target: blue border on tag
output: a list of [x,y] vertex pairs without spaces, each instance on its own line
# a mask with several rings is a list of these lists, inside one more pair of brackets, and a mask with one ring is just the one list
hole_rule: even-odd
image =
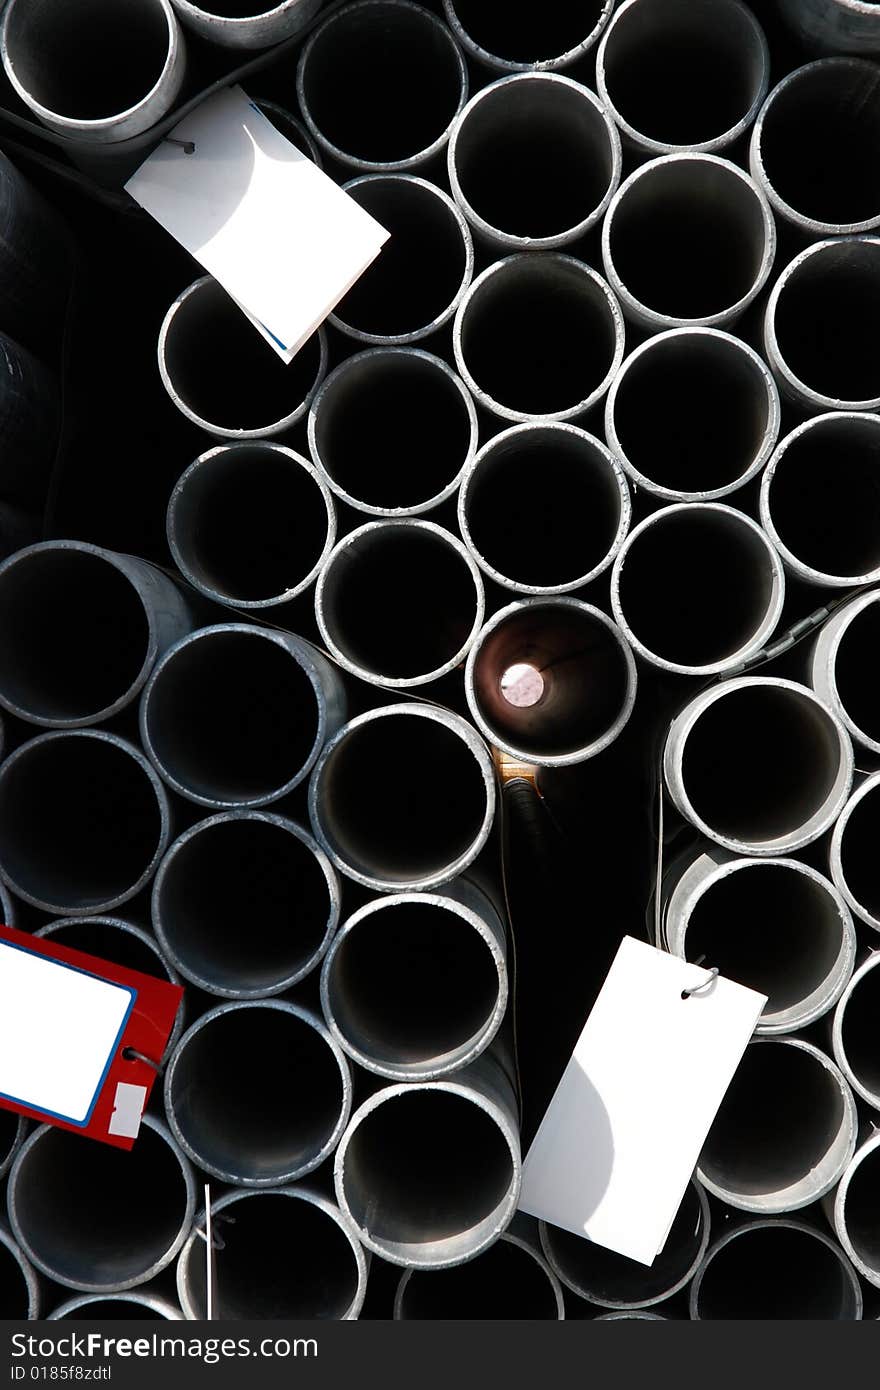
[[86,1128],[91,1122],[94,1110],[108,1075],[118,1047],[123,1037],[138,994],[137,988],[124,985],[40,952],[30,951],[18,944],[0,938],[0,950],[6,948],[19,951],[23,954],[47,961],[60,968],[84,975],[123,991],[129,995],[129,1002],[93,1095],[85,1118],[80,1120],[33,1104],[23,1097],[13,1096],[0,1091],[0,1098],[79,1128]]

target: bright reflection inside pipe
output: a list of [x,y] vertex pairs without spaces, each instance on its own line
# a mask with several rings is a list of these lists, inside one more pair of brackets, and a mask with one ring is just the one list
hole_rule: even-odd
[[544,678],[538,669],[526,663],[514,663],[503,672],[499,681],[499,687],[502,695],[507,702],[517,708],[526,708],[536,705],[543,698],[545,687]]

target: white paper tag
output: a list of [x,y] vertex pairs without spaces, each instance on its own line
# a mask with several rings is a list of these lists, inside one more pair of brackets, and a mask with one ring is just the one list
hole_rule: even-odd
[[249,316],[279,355],[289,361],[379,253],[389,233],[276,129],[240,87],[230,87],[208,99],[174,128],[173,141],[192,142],[195,150],[189,154],[178,144],[163,141],[125,184],[129,194],[205,267]]
[[766,996],[717,976],[706,989],[683,999],[682,991],[710,980],[709,971],[625,936],[525,1160],[520,1209],[648,1266],[652,1264],[664,1245],[713,1120],[766,1003]]
[[0,1093],[6,1099],[80,1126],[87,1124],[138,992],[133,989],[101,980],[78,969],[0,941]]

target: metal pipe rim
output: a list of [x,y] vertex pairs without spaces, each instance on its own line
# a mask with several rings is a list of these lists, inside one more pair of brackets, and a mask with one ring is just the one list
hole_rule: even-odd
[[18,1242],[1,1222],[0,1225],[0,1245],[6,1249],[19,1268],[27,1290],[28,1320],[35,1320],[40,1316],[41,1291],[39,1282],[33,1266]]
[[874,1092],[857,1075],[847,1054],[843,1036],[845,1013],[852,996],[866,975],[880,964],[880,952],[872,948],[868,958],[857,967],[846,987],[836,1007],[832,1022],[832,1049],[835,1061],[854,1091],[875,1110],[880,1110],[880,1087]]
[[707,1252],[691,1283],[689,1303],[690,1320],[701,1320],[699,1305],[701,1287],[709,1266],[716,1256],[732,1241],[757,1229],[790,1230],[798,1231],[815,1239],[831,1251],[838,1261],[851,1290],[853,1305],[852,1319],[858,1320],[862,1318],[863,1296],[857,1275],[837,1243],[822,1231],[802,1220],[779,1217],[771,1219],[750,1221],[728,1230],[715,1241]]
[[[632,506],[629,488],[618,454],[584,429],[562,421],[552,421],[545,424],[522,423],[503,430],[483,444],[464,468],[461,477],[457,506],[457,519],[464,543],[483,573],[501,587],[525,595],[538,597],[562,595],[580,590],[610,567],[624,542],[631,522]],[[587,573],[562,585],[539,586],[527,584],[503,575],[485,559],[474,542],[468,521],[467,506],[475,478],[486,459],[492,457],[497,447],[512,439],[527,438],[533,433],[551,431],[561,439],[578,440],[584,447],[592,450],[607,463],[617,484],[620,496],[620,516],[616,532],[607,554]]]
[[[508,1228],[499,1237],[500,1242],[512,1245],[521,1250],[530,1257],[546,1277],[551,1287],[557,1310],[556,1320],[565,1320],[565,1307],[562,1287],[559,1279],[541,1252]],[[393,1309],[393,1320],[405,1320],[403,1308],[407,1287],[412,1277],[420,1271],[410,1267],[405,1269],[396,1287]]]
[[873,738],[857,725],[842,701],[837,682],[837,662],[839,650],[851,623],[873,604],[880,603],[880,588],[855,597],[848,603],[829,621],[824,624],[814,647],[811,668],[811,684],[818,695],[828,703],[855,741],[873,752],[880,754],[880,738]]
[[61,1320],[91,1305],[111,1302],[123,1305],[132,1305],[146,1309],[159,1319],[168,1320],[183,1320],[183,1312],[160,1294],[135,1289],[131,1292],[114,1294],[106,1293],[81,1294],[67,1300],[46,1315],[47,1320]]
[[603,7],[592,29],[577,45],[554,57],[528,62],[506,59],[491,53],[471,38],[459,19],[455,7],[455,0],[443,0],[443,8],[447,23],[460,43],[471,56],[484,66],[503,72],[536,72],[553,71],[568,67],[587,54],[597,41],[608,23],[616,0],[603,0]]
[[[309,409],[307,426],[309,451],[313,462],[326,486],[338,497],[357,511],[378,517],[397,518],[415,517],[434,509],[456,493],[477,449],[479,430],[476,408],[471,394],[457,373],[437,355],[416,347],[383,346],[365,349],[342,362],[330,372],[319,388]],[[385,508],[358,499],[335,479],[323,457],[318,438],[318,421],[321,410],[327,410],[327,401],[340,381],[358,364],[369,358],[378,365],[378,359],[415,359],[436,370],[457,392],[467,413],[470,437],[465,457],[458,472],[441,490],[428,499],[409,506]]]
[[[779,393],[772,373],[762,357],[746,342],[721,329],[698,326],[667,329],[650,337],[626,357],[612,383],[605,404],[605,431],[608,446],[632,481],[652,494],[672,501],[701,502],[720,500],[749,482],[761,472],[774,452],[780,431],[782,414]],[[665,344],[680,341],[684,338],[720,342],[747,361],[761,381],[767,397],[768,417],[763,437],[753,459],[745,470],[735,481],[716,488],[687,491],[671,488],[649,478],[631,462],[619,438],[615,415],[618,394],[630,370],[645,357],[662,351]]]
[[850,1234],[846,1213],[846,1203],[850,1185],[861,1164],[880,1147],[880,1129],[873,1125],[871,1135],[856,1151],[841,1178],[835,1194],[833,1205],[833,1227],[843,1249],[858,1273],[872,1285],[880,1289],[880,1257],[875,1257],[875,1263],[871,1266],[862,1254],[857,1250]]
[[[23,1142],[27,1129],[27,1122],[23,1116],[19,1115],[16,1120],[15,1133],[9,1148],[5,1153],[0,1152],[0,1181],[3,1178],[12,1165],[19,1148]],[[2,1228],[0,1228],[0,1235],[2,1235]]]
[[[560,73],[549,71],[518,72],[501,78],[473,95],[458,115],[452,127],[447,154],[447,171],[453,197],[476,232],[507,251],[556,250],[576,240],[588,232],[603,217],[620,182],[622,170],[622,151],[617,127],[605,105],[588,87]],[[544,236],[524,236],[510,233],[491,224],[475,209],[461,187],[456,156],[461,132],[470,114],[486,101],[491,101],[499,90],[514,84],[520,86],[524,83],[540,82],[570,90],[591,105],[602,121],[608,137],[611,162],[611,171],[607,187],[600,202],[575,224],[559,232]]]
[[833,829],[830,848],[831,873],[835,885],[851,909],[862,922],[880,933],[880,916],[876,915],[857,900],[849,885],[843,866],[843,838],[850,819],[854,811],[862,801],[873,794],[880,786],[880,770],[867,777],[848,799],[841,812]]

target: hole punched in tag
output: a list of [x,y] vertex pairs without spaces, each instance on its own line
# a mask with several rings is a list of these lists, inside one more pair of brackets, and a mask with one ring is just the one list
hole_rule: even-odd
[[[706,967],[707,973],[707,978],[695,985],[681,990],[681,996],[682,1000],[687,1000],[693,995],[701,992],[711,986],[719,974],[719,967]],[[705,955],[701,955],[693,964],[699,967],[705,959]]]
[[186,155],[191,155],[195,152],[196,146],[194,141],[182,140],[174,137],[166,136],[163,142],[181,147]]
[[138,1061],[149,1066],[159,1074],[162,1070],[163,1062],[154,1060],[143,1053],[132,1047],[127,1046],[122,1049],[121,1056],[127,1061]]

